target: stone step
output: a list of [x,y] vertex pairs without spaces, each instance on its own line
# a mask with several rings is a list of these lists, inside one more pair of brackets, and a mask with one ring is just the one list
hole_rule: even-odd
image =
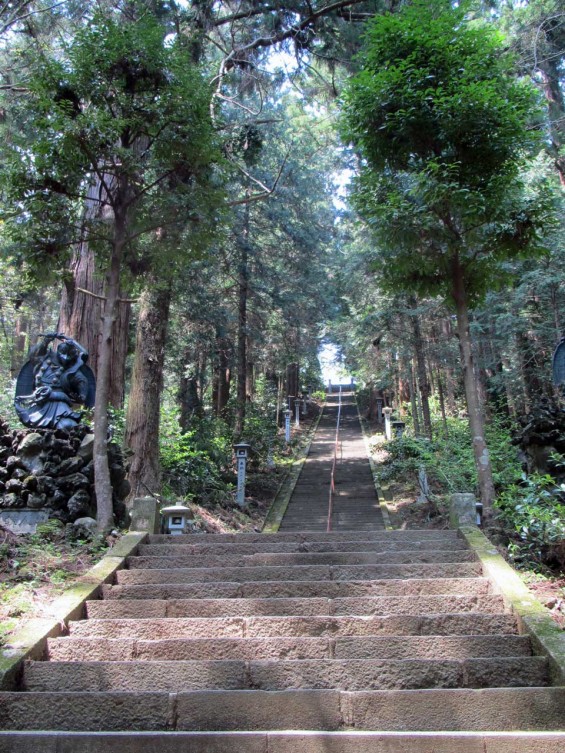
[[334,659],[446,659],[529,656],[532,652],[529,637],[517,635],[472,635],[434,636],[405,636],[331,637],[221,638],[143,640],[108,638],[89,638],[69,637],[50,639],[48,643],[48,659],[56,661],[132,661],[219,660]]
[[165,583],[272,581],[330,580],[334,581],[375,580],[386,578],[441,578],[476,577],[482,574],[481,565],[477,562],[460,563],[377,565],[354,565],[348,566],[316,565],[296,567],[272,566],[217,568],[176,568],[121,570],[117,572],[117,583],[122,584]]
[[410,551],[327,553],[259,553],[250,555],[226,554],[218,556],[210,555],[178,554],[174,553],[170,556],[137,556],[128,558],[128,569],[157,569],[180,568],[265,567],[282,567],[308,565],[342,565],[439,563],[472,562],[476,561],[476,555],[469,550],[425,551]]
[[304,660],[252,661],[191,661],[59,662],[28,662],[24,670],[23,690],[34,692],[85,692],[128,691],[142,692],[157,691],[180,692],[188,690],[252,690],[337,689],[349,691],[385,690],[405,690],[427,688],[476,688],[518,686],[540,687],[547,684],[547,661],[540,657],[518,657],[498,658],[490,657],[456,660],[437,659],[409,660]]
[[139,619],[169,617],[212,617],[285,615],[290,616],[323,615],[378,615],[398,613],[411,614],[470,612],[492,613],[504,611],[503,599],[498,596],[461,596],[450,594],[443,596],[392,596],[377,598],[358,598],[350,597],[334,599],[312,598],[218,599],[121,600],[87,601],[87,614],[89,618],[135,618]]
[[[272,534],[250,533],[221,534],[179,535],[155,534],[149,535],[148,544],[158,544],[179,545],[192,544],[194,540],[207,544],[216,543],[268,543],[328,541],[340,542],[344,541],[357,541],[358,534],[350,532],[306,532],[298,534],[290,534],[276,533]],[[362,539],[376,541],[401,541],[408,542],[413,541],[436,540],[442,541],[455,540],[461,540],[456,530],[432,530],[414,529],[412,530],[400,530],[372,533],[368,533]]]
[[353,692],[332,690],[250,691],[193,691],[177,693],[155,692],[52,693],[0,692],[0,728],[4,730],[118,731],[139,730],[154,731],[307,730],[336,731],[342,729],[397,731],[514,731],[518,730],[561,731],[565,728],[565,688],[561,687],[533,688],[446,689],[400,690]]
[[277,732],[122,732],[0,732],[0,753],[102,753],[206,753],[296,753],[297,749],[304,753],[562,753],[565,748],[565,733],[541,732],[429,732],[370,732],[353,730],[338,732],[317,732],[300,730]]
[[515,617],[505,614],[485,614],[473,613],[449,614],[416,616],[405,614],[361,617],[357,616],[327,617],[320,616],[306,617],[245,617],[199,618],[95,619],[69,623],[70,634],[79,637],[130,638],[144,639],[226,637],[241,638],[266,638],[280,636],[323,636],[332,637],[350,635],[451,635],[517,634]]
[[219,598],[223,599],[238,598],[338,598],[349,597],[374,598],[386,595],[411,596],[441,594],[474,595],[487,595],[490,587],[486,578],[460,578],[410,579],[400,580],[391,578],[387,580],[363,581],[327,581],[254,582],[174,583],[103,586],[103,597],[108,600],[123,599],[131,599]]
[[[207,544],[207,537],[199,536],[191,539],[204,539],[204,543],[181,543],[174,546],[174,555],[240,555],[290,553],[312,553],[382,552],[405,551],[407,546],[406,542],[397,540],[389,541],[376,541],[366,540],[361,536],[359,540],[338,542],[328,541],[265,543],[233,544],[224,544],[220,542]],[[437,540],[418,540],[410,541],[408,548],[412,551],[447,551],[468,550],[465,542],[461,539],[450,539],[440,544]],[[171,544],[140,545],[139,554],[145,556],[171,556]],[[183,541],[188,537],[182,536]]]

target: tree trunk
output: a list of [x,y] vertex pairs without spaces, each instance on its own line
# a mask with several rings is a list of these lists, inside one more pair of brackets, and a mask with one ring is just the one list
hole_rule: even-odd
[[[63,333],[79,342],[89,352],[89,365],[97,377],[101,343],[101,330],[100,323],[104,309],[104,279],[96,274],[95,255],[86,242],[81,242],[77,247],[70,265],[69,275],[65,282],[62,293],[59,316],[58,331]],[[125,365],[128,348],[128,335],[131,312],[131,303],[120,301],[117,304],[116,318],[114,324],[110,360],[109,404],[120,409],[124,403]],[[87,220],[100,215],[99,202],[94,198],[99,195],[101,188],[99,183],[95,183],[90,189],[86,202],[85,213]]]
[[420,419],[418,405],[416,395],[414,371],[411,363],[410,366],[410,398],[412,414],[414,429],[415,436],[420,436]]
[[126,235],[126,219],[117,213],[114,220],[114,239],[112,245],[106,284],[105,295],[101,327],[101,336],[98,357],[96,396],[94,415],[94,432],[93,455],[95,486],[97,505],[97,527],[101,533],[113,527],[113,501],[108,459],[108,409],[110,392],[111,360],[115,318],[117,314],[120,284],[120,273]]
[[171,297],[171,287],[169,283],[161,285],[152,275],[140,298],[140,305],[137,324],[135,357],[132,375],[126,422],[125,445],[132,453],[128,477],[131,487],[129,501],[148,492],[157,493],[160,487],[159,435],[160,414],[165,344],[168,326]]
[[11,363],[10,372],[13,379],[17,376],[24,363],[26,354],[30,346],[30,324],[28,315],[17,314],[15,325],[15,329],[13,341],[13,345],[11,351]]
[[411,317],[417,368],[417,378],[421,399],[424,428],[424,432],[429,439],[432,439],[432,428],[430,408],[429,403],[430,387],[427,374],[424,347],[419,317],[415,310],[417,306],[417,301],[415,297],[411,297],[408,302],[412,308]]
[[438,390],[438,394],[443,425],[446,438],[448,435],[448,428],[446,412],[445,403],[444,393],[441,374],[438,368],[436,379]]
[[460,265],[458,257],[453,262],[453,296],[456,308],[459,342],[470,428],[481,499],[484,512],[487,517],[492,515],[492,507],[495,495],[490,457],[485,438],[484,415],[479,399],[470,338],[468,307],[463,270]]
[[299,389],[299,364],[296,362],[287,365],[287,369],[286,390],[287,397],[297,397]]
[[545,55],[539,66],[542,74],[544,92],[548,105],[548,109],[551,139],[551,152],[554,158],[561,185],[565,187],[565,156],[562,151],[565,144],[565,101],[561,85],[560,61],[563,51],[556,47],[556,56]]
[[238,298],[238,329],[236,365],[237,371],[237,393],[234,430],[234,436],[237,441],[241,440],[245,424],[246,404],[247,354],[247,339],[248,333],[247,308],[249,293],[249,204],[244,206],[244,216],[242,232],[238,239],[239,253]]
[[420,404],[418,390],[418,383],[416,379],[416,371],[412,361],[410,364],[410,403],[412,406],[412,411],[414,423],[414,434],[418,437],[420,436],[422,423],[421,419]]

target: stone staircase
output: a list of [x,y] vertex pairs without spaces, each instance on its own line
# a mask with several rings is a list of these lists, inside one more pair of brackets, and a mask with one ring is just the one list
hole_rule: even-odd
[[85,751],[221,753],[234,750],[249,753],[486,753],[564,752],[565,746],[565,730],[565,688],[550,687],[546,659],[533,655],[528,637],[518,634],[516,623],[481,575],[480,566],[455,531],[336,532],[284,533],[269,535],[152,536],[105,591],[103,600],[87,602],[87,619],[71,623],[68,636],[50,640],[46,660],[26,663],[20,691],[0,694],[0,752],[63,753]]

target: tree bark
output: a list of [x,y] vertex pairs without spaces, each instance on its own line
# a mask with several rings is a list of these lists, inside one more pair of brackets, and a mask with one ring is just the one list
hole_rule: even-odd
[[114,236],[106,281],[105,298],[103,310],[97,374],[97,388],[94,415],[94,432],[93,455],[95,486],[97,505],[97,527],[100,532],[104,532],[112,528],[114,523],[112,489],[108,459],[108,408],[110,392],[111,359],[114,324],[117,314],[120,283],[120,274],[126,236],[126,218],[116,212],[114,223]]
[[469,421],[481,500],[483,504],[483,511],[487,517],[492,515],[492,507],[495,495],[490,457],[485,438],[485,432],[483,408],[479,401],[469,327],[469,317],[467,295],[465,287],[464,272],[456,255],[453,264],[453,297],[455,302],[460,351]]
[[[89,352],[89,365],[97,377],[101,343],[101,330],[100,323],[104,309],[104,279],[96,274],[96,265],[94,253],[86,242],[81,242],[76,248],[62,293],[57,331],[62,332],[80,343]],[[124,400],[125,378],[125,365],[128,348],[128,335],[131,312],[130,302],[119,301],[114,326],[110,364],[109,404],[116,408],[122,408]],[[102,190],[99,181],[91,186],[86,202],[85,213],[87,220],[100,215],[99,202],[94,200]],[[123,295],[120,289],[118,299]]]
[[247,318],[247,308],[249,293],[249,204],[244,206],[244,216],[241,236],[238,239],[239,252],[238,297],[238,328],[236,365],[237,371],[237,392],[234,431],[235,440],[241,440],[244,431],[246,410],[247,350],[248,325]]
[[161,398],[163,383],[164,352],[168,326],[171,297],[171,283],[161,284],[152,276],[141,296],[137,326],[135,355],[126,421],[125,445],[132,453],[128,478],[132,489],[127,502],[131,503],[135,497],[144,496],[148,492],[157,492],[160,486],[159,435]]
[[415,437],[416,436],[420,436],[420,420],[418,404],[416,393],[414,370],[411,363],[410,365],[410,398]]
[[419,317],[415,310],[417,306],[417,301],[415,297],[411,297],[408,302],[412,308],[411,317],[417,368],[417,378],[421,399],[424,429],[426,436],[432,440],[432,428],[430,408],[429,403],[430,387],[427,374],[424,347]]

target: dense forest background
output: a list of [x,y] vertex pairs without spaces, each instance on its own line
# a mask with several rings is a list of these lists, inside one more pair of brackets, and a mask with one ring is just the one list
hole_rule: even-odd
[[[565,526],[560,474],[565,466],[565,424],[552,374],[552,353],[563,335],[563,189],[565,185],[564,13],[558,0],[461,2],[339,1],[206,2],[9,0],[0,6],[0,266],[0,372],[2,417],[13,423],[13,383],[28,350],[42,332],[63,332],[87,347],[99,390],[93,419],[99,451],[104,449],[109,427],[128,452],[131,498],[148,493],[231,499],[224,478],[232,465],[231,442],[250,441],[260,466],[275,445],[284,407],[309,387],[323,389],[317,357],[322,341],[337,343],[348,370],[355,375],[367,419],[375,421],[380,397],[409,425],[406,437],[391,447],[397,473],[416,473],[424,464],[436,492],[477,490],[487,510],[494,504],[536,552],[559,559]],[[113,523],[107,464],[95,466],[99,526],[104,529]]]

